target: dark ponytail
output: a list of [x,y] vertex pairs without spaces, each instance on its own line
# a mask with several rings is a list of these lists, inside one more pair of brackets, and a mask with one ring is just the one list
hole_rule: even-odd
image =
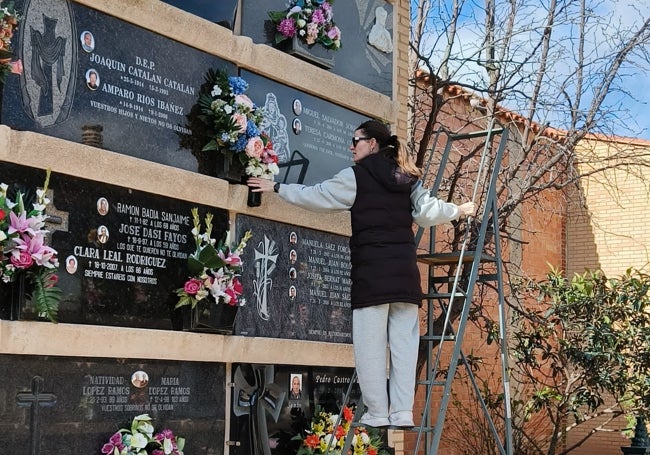
[[400,168],[406,173],[419,178],[422,174],[408,154],[401,146],[399,139],[396,135],[392,135],[387,125],[376,120],[368,120],[360,125],[357,129],[363,131],[366,137],[374,138],[378,143],[380,148],[378,153],[384,153],[394,158]]

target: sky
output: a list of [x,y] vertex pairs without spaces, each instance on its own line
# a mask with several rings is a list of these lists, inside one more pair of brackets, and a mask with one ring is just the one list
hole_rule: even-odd
[[[604,105],[609,117],[601,123],[607,127],[614,126],[612,133],[616,135],[650,140],[650,61],[642,62],[644,58],[650,60],[650,45],[642,51],[637,51],[633,57],[635,61],[622,67],[612,89],[605,98]],[[580,105],[583,109],[592,99],[592,95],[600,86],[600,75],[603,70],[603,62],[611,61],[605,56],[617,50],[612,44],[621,30],[637,28],[650,19],[650,2],[646,0],[631,2],[627,0],[587,0],[587,5],[594,12],[593,31],[585,47],[585,52],[594,63],[585,69],[585,77],[592,85],[584,94]],[[476,60],[475,52],[482,38],[483,0],[458,0],[464,3],[458,27],[455,55],[462,56],[463,65],[452,79],[457,82],[470,84],[478,76],[486,73],[476,65],[466,64],[467,60]],[[571,87],[575,79],[570,60],[578,49],[574,39],[576,28],[569,24],[562,25],[559,19],[554,34],[559,39],[554,45],[558,59],[568,59],[568,64],[550,66],[546,73],[548,94],[546,99],[552,99],[563,92],[557,87],[563,80],[569,84],[562,88],[569,94],[576,92]],[[544,22],[548,0],[518,0],[518,3],[527,3],[528,7],[518,19],[520,33],[515,37],[522,55],[528,55],[532,48],[530,43],[536,42],[541,26]],[[431,38],[426,43],[427,49],[441,49],[445,42],[443,34],[448,23],[445,19],[453,0],[432,0],[431,4],[433,13],[427,25]],[[562,128],[563,121],[560,110],[553,109],[553,103],[549,103],[549,108],[543,118],[535,119],[541,123],[549,123],[552,127]],[[505,0],[497,0],[497,15],[502,14],[509,3]],[[570,22],[577,15],[574,6],[569,6],[566,20]],[[518,111],[516,100],[503,106]],[[557,3],[564,4],[572,1],[575,6],[579,2],[572,0],[564,0]],[[526,92],[526,83],[519,83],[518,88]],[[438,54],[433,53],[432,62],[439,61]],[[411,0],[411,9],[418,0]]]

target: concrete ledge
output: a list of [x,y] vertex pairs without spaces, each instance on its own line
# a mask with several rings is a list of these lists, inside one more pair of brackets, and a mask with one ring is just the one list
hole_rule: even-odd
[[342,344],[265,338],[229,336],[160,330],[69,324],[34,321],[12,321],[0,320],[0,354],[89,357],[152,359],[185,361],[258,363],[346,367],[354,367],[352,345]]

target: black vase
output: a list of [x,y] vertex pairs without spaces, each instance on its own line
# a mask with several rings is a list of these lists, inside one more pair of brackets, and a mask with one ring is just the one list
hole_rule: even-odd
[[190,305],[186,305],[176,310],[181,312],[182,322],[182,330],[185,331],[211,333],[215,333],[227,335],[233,334],[234,324],[238,309],[238,307],[225,304],[217,305],[213,301],[196,305],[193,309]]
[[253,192],[251,188],[249,186],[248,190],[247,205],[251,207],[257,207],[261,205],[262,197],[262,193],[260,192]]
[[18,320],[23,319],[23,315],[26,298],[25,288],[26,284],[26,278],[24,273],[19,273],[14,281],[0,284],[0,319],[13,320]]
[[218,158],[216,164],[216,177],[223,179],[231,183],[242,183],[242,181],[245,177],[243,164],[235,157],[229,157],[221,152],[215,152],[218,153]]
[[327,49],[319,44],[309,45],[303,42],[298,36],[285,40],[276,45],[277,48],[300,59],[308,62],[325,69],[330,69],[335,66],[335,52],[337,51]]

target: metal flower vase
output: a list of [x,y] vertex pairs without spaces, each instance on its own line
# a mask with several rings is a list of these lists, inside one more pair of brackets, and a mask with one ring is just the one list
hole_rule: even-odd
[[287,39],[277,44],[278,49],[310,63],[325,69],[330,69],[335,66],[335,52],[327,49],[318,44],[316,44],[309,46],[296,36],[292,40]]
[[190,304],[180,308],[183,324],[183,331],[214,333],[228,335],[233,334],[234,324],[238,309],[238,307],[225,304],[216,304],[212,301],[204,304],[197,304],[193,309]]

